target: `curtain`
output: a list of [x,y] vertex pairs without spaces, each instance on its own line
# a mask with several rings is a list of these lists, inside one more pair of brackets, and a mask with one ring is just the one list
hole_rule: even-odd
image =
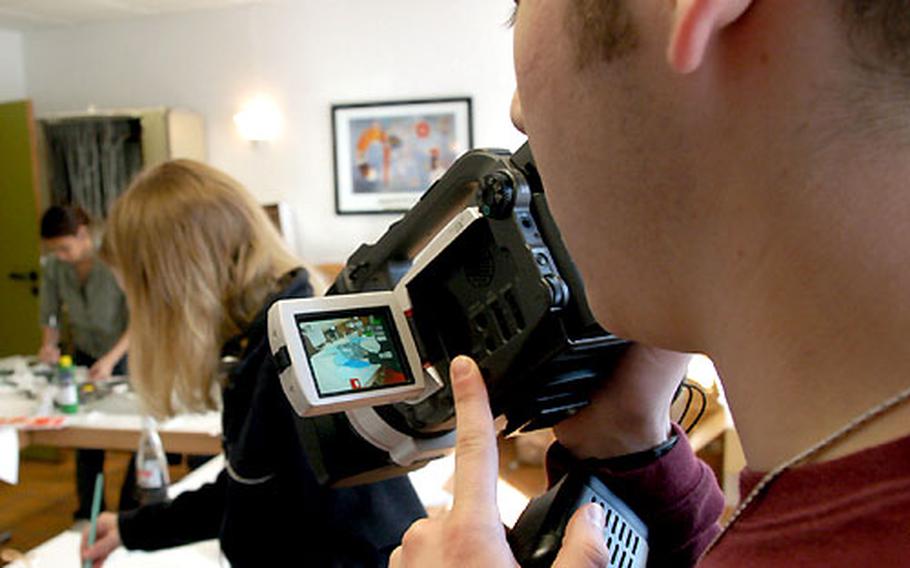
[[141,128],[139,119],[126,117],[85,117],[42,122],[48,153],[48,182],[52,205],[79,205],[97,219],[104,219],[111,205],[118,195],[124,191],[133,177],[142,167]]

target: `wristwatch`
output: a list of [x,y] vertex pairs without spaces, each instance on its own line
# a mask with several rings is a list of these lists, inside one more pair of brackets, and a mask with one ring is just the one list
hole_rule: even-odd
[[602,459],[590,458],[580,460],[571,454],[572,453],[557,441],[551,450],[556,452],[557,459],[564,463],[579,463],[592,470],[605,469],[616,472],[624,472],[644,467],[657,461],[671,451],[678,442],[679,436],[674,431],[667,440],[651,448],[636,452]]
[[586,464],[598,468],[606,468],[616,472],[627,471],[644,467],[653,463],[668,453],[674,448],[678,441],[678,435],[673,433],[667,440],[651,448],[637,452],[612,457],[603,459],[595,459],[585,460]]

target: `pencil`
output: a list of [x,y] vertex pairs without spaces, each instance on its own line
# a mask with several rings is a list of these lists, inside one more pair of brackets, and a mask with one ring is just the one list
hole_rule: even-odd
[[[88,539],[88,546],[90,547],[95,543],[98,517],[100,512],[100,506],[103,493],[104,482],[103,471],[97,474],[92,504],[90,525]],[[91,568],[92,564],[92,560],[85,560],[83,563],[83,568]]]

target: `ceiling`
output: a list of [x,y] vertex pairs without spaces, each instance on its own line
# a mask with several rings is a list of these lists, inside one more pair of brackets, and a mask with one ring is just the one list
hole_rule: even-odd
[[264,0],[0,0],[0,28],[24,30],[46,27],[75,25],[95,21],[119,19],[203,9],[222,8],[244,4],[259,3]]

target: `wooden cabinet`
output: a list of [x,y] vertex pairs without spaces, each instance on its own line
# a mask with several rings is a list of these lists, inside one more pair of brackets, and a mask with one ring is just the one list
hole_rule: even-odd
[[186,158],[204,162],[207,158],[205,139],[204,121],[200,114],[180,109],[156,108],[136,111],[142,127],[142,148],[145,167],[160,163],[169,159]]

